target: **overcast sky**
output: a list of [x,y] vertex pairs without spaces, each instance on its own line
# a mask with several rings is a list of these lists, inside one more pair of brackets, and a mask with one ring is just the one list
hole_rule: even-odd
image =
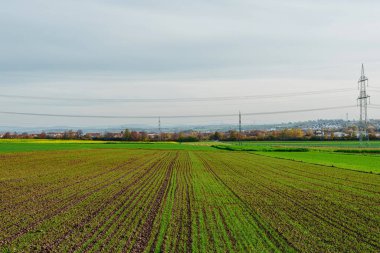
[[[133,103],[114,103],[32,100],[0,97],[0,111],[86,115],[162,115],[222,114],[278,111],[352,105],[356,105],[357,87],[361,63],[364,62],[370,86],[380,88],[380,2],[367,0],[362,1],[346,0],[268,0],[264,1],[246,0],[179,1],[65,0],[13,0],[2,2],[0,10],[0,95],[11,95],[80,98],[176,98],[263,95],[315,91],[331,89],[353,89],[346,92],[284,98],[242,100],[219,102]],[[50,118],[1,114],[0,126],[81,126],[155,123],[157,120],[123,120]],[[256,124],[325,118],[345,118],[347,111],[350,118],[358,118],[358,108],[318,112],[246,117],[242,123]],[[232,123],[237,119],[221,118],[217,119],[197,119],[165,120],[163,124],[185,124]],[[372,104],[380,104],[380,92],[370,88]],[[380,110],[370,109],[370,118],[380,118]]]

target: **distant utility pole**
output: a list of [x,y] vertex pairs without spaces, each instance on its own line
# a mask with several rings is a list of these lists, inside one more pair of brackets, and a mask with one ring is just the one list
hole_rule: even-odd
[[242,145],[241,140],[241,134],[242,130],[241,123],[241,113],[239,110],[239,134],[238,138],[239,142],[239,145]]
[[159,116],[158,120],[158,124],[159,136],[159,141],[162,141],[162,137],[161,126],[161,121]]
[[368,120],[367,109],[369,101],[370,96],[367,93],[366,88],[368,85],[368,78],[365,76],[364,71],[364,66],[362,63],[361,75],[358,82],[358,88],[360,92],[358,98],[357,98],[359,106],[360,106],[360,119],[358,127],[359,127],[359,140],[361,145],[362,143],[364,138],[365,138],[367,142],[369,140],[368,131]]
[[320,119],[319,118],[317,124],[320,131],[320,140],[322,141],[324,136],[324,132],[322,120]]

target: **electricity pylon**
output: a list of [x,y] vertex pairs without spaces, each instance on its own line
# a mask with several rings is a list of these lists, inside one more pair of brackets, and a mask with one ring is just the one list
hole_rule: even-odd
[[359,139],[361,145],[362,143],[364,138],[367,142],[369,140],[368,131],[368,117],[367,110],[370,96],[367,94],[368,80],[364,73],[364,66],[362,63],[361,75],[358,82],[359,95],[357,99],[358,100],[358,104],[360,107],[360,118],[358,127],[359,133]]

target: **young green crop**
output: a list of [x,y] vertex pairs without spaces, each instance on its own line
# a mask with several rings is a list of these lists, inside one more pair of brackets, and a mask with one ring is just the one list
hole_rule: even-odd
[[45,251],[68,252],[210,252],[292,252],[296,251],[313,252],[379,252],[380,221],[379,207],[373,203],[379,203],[380,186],[379,175],[256,155],[249,152],[231,152],[215,150],[143,149],[95,149],[80,150],[3,153],[0,158],[0,249],[6,252],[38,252]]
[[13,153],[26,152],[43,151],[66,150],[78,150],[101,149],[146,149],[169,150],[212,150],[211,146],[205,145],[193,145],[183,144],[175,142],[106,142],[104,141],[70,140],[8,140],[0,139],[0,153]]
[[345,169],[355,170],[380,174],[380,155],[367,155],[364,153],[344,153],[322,152],[304,152],[306,153],[298,152],[257,152],[261,155],[292,160],[299,161],[307,163],[315,164],[319,164],[328,166],[332,166]]

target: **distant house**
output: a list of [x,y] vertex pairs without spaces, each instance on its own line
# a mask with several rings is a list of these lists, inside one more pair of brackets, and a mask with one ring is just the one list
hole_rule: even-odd
[[153,140],[158,138],[158,134],[156,133],[148,133],[147,135],[148,139]]
[[334,133],[334,137],[338,138],[342,138],[346,136],[347,136],[347,134],[343,132],[334,132],[333,135]]
[[102,136],[102,134],[100,133],[87,133],[86,132],[85,137],[90,138],[101,138]]
[[324,135],[323,131],[319,130],[316,130],[315,132],[315,136],[322,137],[320,136],[324,136]]
[[49,138],[62,138],[64,134],[65,133],[57,132],[48,132],[50,133],[46,133],[46,136]]
[[123,133],[112,133],[114,139],[115,138],[123,138]]

